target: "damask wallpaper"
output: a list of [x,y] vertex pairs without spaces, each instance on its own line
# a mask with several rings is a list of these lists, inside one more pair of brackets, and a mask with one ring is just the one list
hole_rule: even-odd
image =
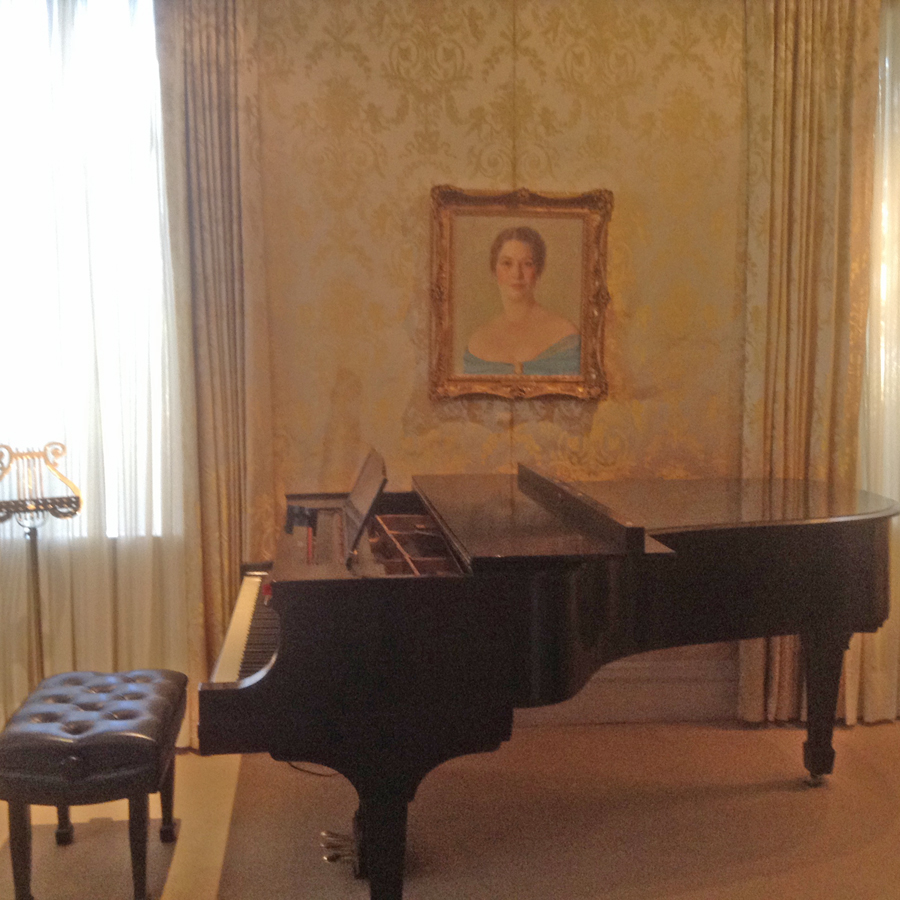
[[[392,489],[403,489],[416,472],[510,471],[519,460],[577,477],[737,475],[740,467],[743,318],[742,249],[744,89],[742,0],[259,0],[259,118],[266,281],[273,356],[276,490],[342,489],[353,475],[368,444],[386,457]],[[568,193],[607,187],[616,197],[609,238],[610,305],[606,329],[606,365],[611,390],[607,401],[469,399],[434,402],[428,399],[429,191],[434,183],[495,190],[523,187]]]

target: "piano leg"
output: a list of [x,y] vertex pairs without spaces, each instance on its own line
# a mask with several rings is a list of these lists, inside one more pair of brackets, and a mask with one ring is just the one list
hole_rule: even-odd
[[804,633],[802,639],[806,670],[807,716],[807,740],[804,745],[804,764],[809,773],[809,784],[818,786],[824,782],[824,775],[832,773],[835,755],[832,743],[835,717],[844,653],[849,644],[850,635],[846,633],[823,631]]
[[408,802],[404,800],[384,796],[376,798],[361,800],[354,824],[354,831],[357,838],[359,858],[359,873],[370,880],[370,900],[402,900]]

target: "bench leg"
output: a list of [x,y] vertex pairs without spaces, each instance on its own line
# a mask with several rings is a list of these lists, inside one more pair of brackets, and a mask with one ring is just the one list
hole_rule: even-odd
[[14,884],[15,900],[33,900],[30,890],[31,872],[31,833],[30,806],[26,803],[9,800],[8,804],[9,824],[9,838]]
[[55,835],[56,843],[61,846],[71,844],[73,840],[73,828],[70,817],[69,807],[66,805],[57,805],[58,825]]
[[147,793],[129,798],[129,834],[134,892],[134,900],[146,900],[146,875],[148,816],[149,806]]
[[160,788],[160,794],[162,817],[162,822],[160,830],[160,837],[163,843],[174,842],[176,838],[173,815],[175,760],[173,757]]

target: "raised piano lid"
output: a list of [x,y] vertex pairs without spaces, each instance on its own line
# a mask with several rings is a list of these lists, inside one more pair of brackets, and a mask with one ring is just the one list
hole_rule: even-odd
[[[452,544],[458,556],[471,571],[476,572],[502,564],[540,563],[552,558],[561,559],[623,555],[627,553],[650,553],[669,554],[669,550],[650,538],[645,538],[643,528],[616,521],[596,504],[569,494],[566,501],[579,507],[580,515],[565,515],[551,484],[544,490],[535,487],[544,477],[529,470],[529,476],[515,475],[427,475],[413,476],[413,487]],[[549,503],[551,495],[557,499]]]
[[649,534],[663,535],[667,533],[796,524],[806,524],[892,517],[900,512],[900,503],[865,491],[833,488],[821,482],[795,480],[721,479],[648,480],[580,481],[572,482],[573,489],[645,528]]

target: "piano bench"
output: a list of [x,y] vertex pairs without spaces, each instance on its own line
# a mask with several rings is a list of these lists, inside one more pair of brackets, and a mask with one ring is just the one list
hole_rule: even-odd
[[135,900],[146,899],[146,860],[149,793],[160,792],[162,807],[161,840],[174,842],[173,797],[175,743],[185,711],[187,676],[170,670],[137,670],[123,673],[71,672],[44,679],[12,716],[0,734],[0,799],[8,802],[9,836],[16,900],[31,900],[31,837],[30,804],[57,806],[58,814],[57,844],[70,844],[73,833],[69,815],[69,806],[129,799],[129,832]]

